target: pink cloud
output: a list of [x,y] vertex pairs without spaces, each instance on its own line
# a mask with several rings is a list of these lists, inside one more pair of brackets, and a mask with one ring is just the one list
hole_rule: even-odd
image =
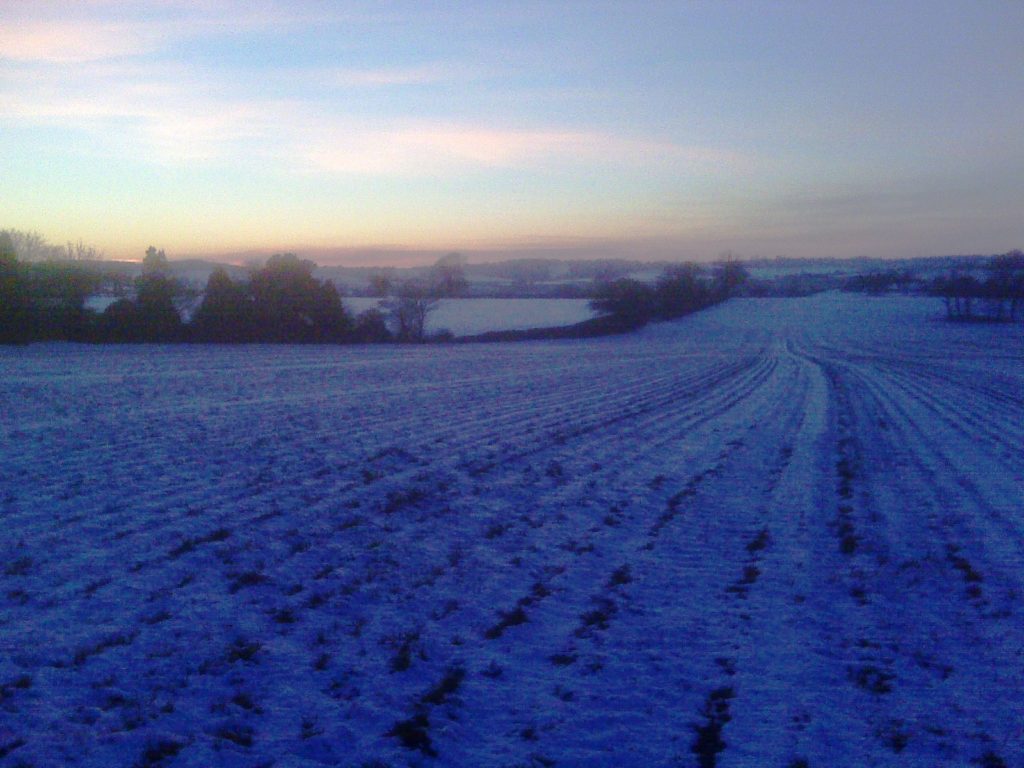
[[73,3],[50,0],[6,0],[0,11],[0,58],[16,61],[62,65],[144,55],[177,40],[206,35],[257,29],[280,29],[294,26],[307,27],[349,17],[339,12],[284,6],[259,1],[211,0],[201,3],[190,0],[160,0],[128,4],[103,0],[77,0]]
[[20,23],[16,22],[0,25],[0,57],[17,61],[59,64],[70,64],[94,61],[146,53],[154,47],[157,39],[155,35],[136,26],[112,23],[61,23],[32,21]]
[[737,155],[712,149],[680,146],[669,142],[616,136],[599,132],[560,130],[502,129],[476,125],[419,124],[413,126],[375,130],[357,129],[329,129],[304,152],[309,170],[339,173],[426,173],[453,166],[495,168],[544,163],[575,162],[633,164],[643,165],[651,162],[733,166],[741,160]]

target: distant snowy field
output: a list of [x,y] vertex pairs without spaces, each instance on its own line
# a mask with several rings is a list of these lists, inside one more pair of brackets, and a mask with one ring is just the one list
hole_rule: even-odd
[[[492,331],[519,330],[570,325],[592,318],[594,314],[587,299],[546,299],[524,298],[511,299],[489,298],[440,299],[428,316],[427,329],[430,334],[447,329],[457,336],[474,335]],[[380,307],[381,299],[365,297],[343,297],[343,305],[354,314]],[[86,302],[87,308],[101,313],[117,299],[109,296],[96,296]],[[186,319],[192,316],[193,307],[185,311]]]
[[1024,328],[942,323],[936,300],[824,295],[803,299],[740,300],[632,335],[583,341],[416,347],[36,346],[0,349],[0,766],[830,766],[1021,766],[1024,749]]
[[[428,316],[427,329],[431,334],[447,329],[457,336],[475,335],[491,331],[522,330],[546,327],[571,325],[594,317],[587,299],[529,299],[460,298],[439,300],[435,308]],[[368,309],[378,308],[381,300],[376,298],[356,297],[344,297],[343,302],[348,309],[357,314]]]

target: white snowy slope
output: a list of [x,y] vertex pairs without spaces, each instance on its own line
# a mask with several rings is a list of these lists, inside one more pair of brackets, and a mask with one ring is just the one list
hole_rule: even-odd
[[[492,331],[521,330],[569,325],[587,320],[594,316],[587,299],[487,298],[447,298],[439,300],[427,318],[427,332],[434,333],[446,330],[457,336],[475,335]],[[381,299],[365,297],[344,297],[344,306],[355,314],[380,307]]]
[[1024,329],[940,322],[935,300],[824,295],[806,299],[742,300],[631,335],[579,342],[385,348],[43,345],[0,350],[0,766],[781,766],[1022,766],[1024,755]]

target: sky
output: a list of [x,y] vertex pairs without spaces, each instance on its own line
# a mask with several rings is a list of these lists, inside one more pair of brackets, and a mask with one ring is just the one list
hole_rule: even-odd
[[321,263],[417,262],[435,252],[462,251],[473,261],[528,255],[580,258],[714,259],[726,250],[743,257],[892,257],[1001,252],[1024,246],[1024,7],[1020,0],[944,2],[631,2],[302,2],[154,0],[150,2],[2,0],[0,14],[0,227],[38,231],[54,243],[83,240],[114,258],[139,258],[151,243],[175,258],[289,250],[317,254]]

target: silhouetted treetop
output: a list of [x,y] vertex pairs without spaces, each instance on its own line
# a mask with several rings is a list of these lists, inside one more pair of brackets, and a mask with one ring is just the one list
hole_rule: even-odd
[[218,267],[209,276],[202,301],[192,320],[193,334],[196,339],[202,341],[229,342],[239,342],[250,341],[256,338],[254,303],[246,284],[233,281],[224,268]]
[[146,251],[142,264],[143,275],[149,275],[166,274],[168,270],[168,260],[163,249],[158,250],[153,246],[149,246]]
[[948,277],[936,279],[931,286],[931,294],[943,297],[948,318],[958,320],[968,320],[983,319],[997,321],[1021,319],[1024,314],[1024,254],[1018,249],[989,258],[984,268],[987,275],[983,280],[973,274],[957,269],[952,270]]
[[347,338],[351,330],[351,320],[343,306],[337,288],[329,281],[318,280],[312,275],[316,266],[314,262],[300,259],[293,253],[273,255],[263,267],[253,272],[249,285],[252,297],[257,339],[267,341],[314,342],[340,341]]

